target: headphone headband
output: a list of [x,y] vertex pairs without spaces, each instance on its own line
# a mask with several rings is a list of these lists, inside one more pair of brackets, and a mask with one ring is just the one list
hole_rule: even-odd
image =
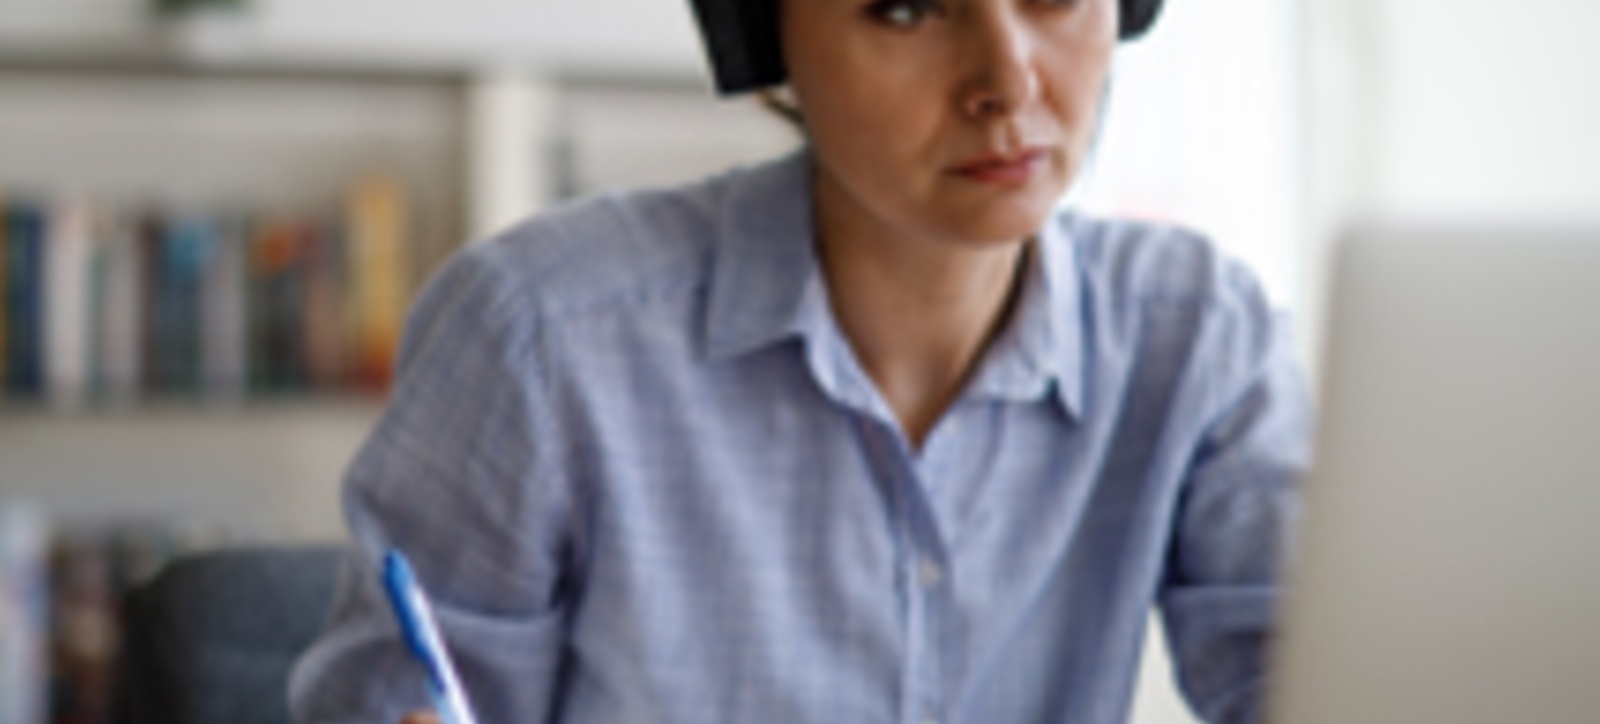
[[[783,83],[787,76],[781,50],[777,0],[691,0],[720,94],[729,95],[753,91]],[[1159,14],[1163,0],[1120,0],[1119,38],[1124,41],[1134,40],[1148,32]]]

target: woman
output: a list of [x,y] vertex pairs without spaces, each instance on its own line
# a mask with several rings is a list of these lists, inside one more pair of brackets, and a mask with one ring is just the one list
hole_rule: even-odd
[[1120,722],[1126,717],[1148,610],[1162,608],[1184,694],[1208,722],[1255,721],[1277,568],[1297,502],[1291,482],[1306,460],[1308,397],[1250,275],[1185,231],[1087,219],[1054,209],[1089,153],[1120,21],[1114,0],[789,0],[777,14],[784,62],[808,142],[795,156],[681,189],[607,197],[562,208],[460,256],[430,284],[412,317],[393,401],[347,478],[346,510],[363,554],[346,579],[330,630],[300,664],[292,688],[301,722],[398,720],[425,701],[419,670],[403,653],[371,567],[389,546],[406,550],[435,603],[481,722]]

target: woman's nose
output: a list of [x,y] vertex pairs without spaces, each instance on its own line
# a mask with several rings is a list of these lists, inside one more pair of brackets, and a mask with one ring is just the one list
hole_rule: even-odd
[[959,103],[964,114],[976,120],[1010,115],[1034,100],[1039,92],[1040,82],[1035,65],[1034,39],[1024,20],[1002,10],[970,18],[966,28],[970,62],[966,79],[960,92]]

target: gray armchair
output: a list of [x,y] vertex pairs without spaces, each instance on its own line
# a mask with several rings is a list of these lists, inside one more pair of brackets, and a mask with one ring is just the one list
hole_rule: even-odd
[[335,582],[344,554],[339,548],[267,548],[230,550],[185,557],[171,564],[151,582],[136,590],[126,601],[124,647],[113,707],[113,724],[286,724],[288,720],[286,687],[289,672],[297,657],[321,631],[331,603]]

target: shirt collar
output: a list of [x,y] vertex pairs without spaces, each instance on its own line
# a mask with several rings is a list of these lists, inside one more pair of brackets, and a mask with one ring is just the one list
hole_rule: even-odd
[[805,331],[810,307],[816,305],[806,288],[821,278],[815,254],[811,204],[811,162],[808,150],[803,149],[742,174],[723,198],[716,229],[711,275],[706,334],[708,354],[714,359],[737,356]]
[[1076,417],[1082,412],[1084,329],[1077,249],[1069,232],[1065,213],[1051,216],[1032,242],[1019,296],[1009,325],[992,341],[969,386],[968,396],[1008,400],[1031,400],[1052,392],[1067,413]]
[[[806,147],[747,173],[725,195],[718,223],[708,302],[706,337],[708,355],[714,359],[733,358],[792,338],[803,340],[810,369],[820,385],[833,396],[861,408],[876,410],[883,406],[860,371],[832,316],[815,249],[812,203],[813,158]],[[968,388],[967,395],[1010,400],[1035,399],[1051,391],[1067,413],[1080,414],[1083,391],[1083,352],[1079,268],[1065,215],[1054,215],[1037,236],[1012,323],[991,345]]]

